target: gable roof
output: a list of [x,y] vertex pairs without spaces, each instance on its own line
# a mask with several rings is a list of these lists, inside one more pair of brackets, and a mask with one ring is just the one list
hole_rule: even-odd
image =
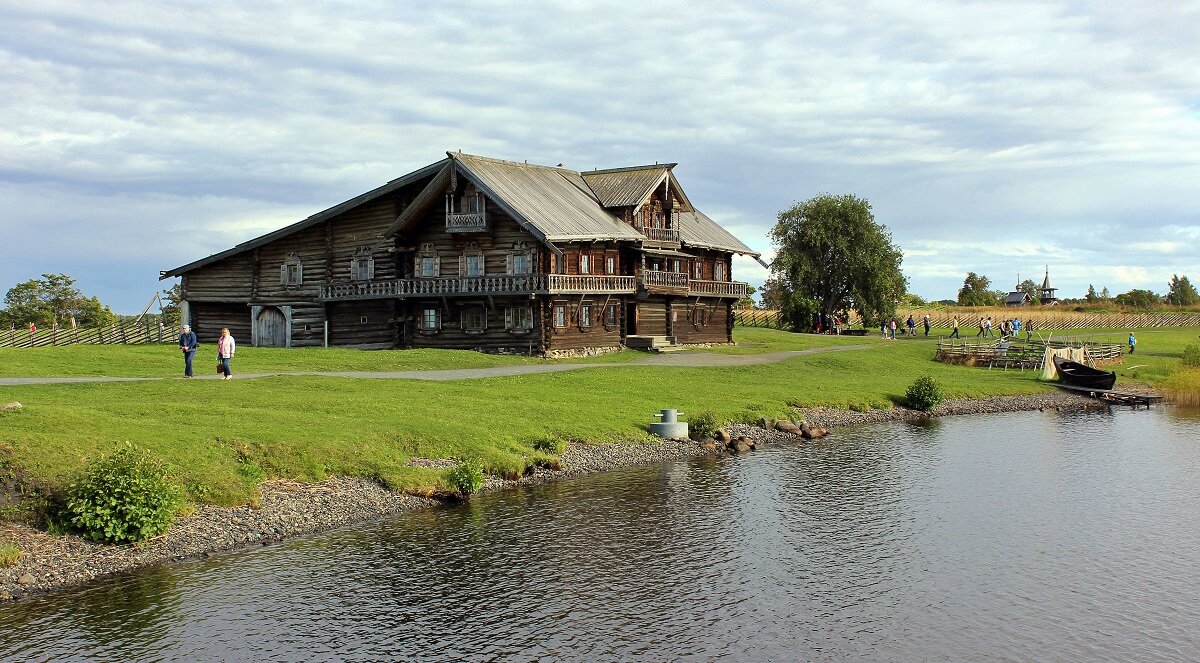
[[596,196],[577,171],[560,168],[534,165],[451,152],[450,156],[459,166],[462,173],[523,226],[544,241],[591,241],[614,240],[640,241],[643,237],[640,233],[605,210]]
[[684,204],[674,212],[682,243],[688,246],[732,252],[759,258],[760,254],[751,249],[711,219],[693,208],[672,173],[673,163],[580,173],[569,169],[495,159],[458,152],[447,152],[447,158],[424,167],[375,189],[295,223],[194,262],[160,273],[160,279],[175,277],[298,232],[409,185],[430,177],[429,183],[387,229],[384,236],[393,237],[429,207],[446,188],[454,174],[465,177],[529,232],[555,250],[554,242],[587,241],[623,241],[640,242],[645,237],[605,208],[627,206],[641,207],[664,180]]

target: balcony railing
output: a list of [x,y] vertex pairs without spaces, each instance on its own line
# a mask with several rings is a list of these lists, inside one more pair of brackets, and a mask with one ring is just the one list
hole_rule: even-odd
[[687,289],[689,280],[686,273],[678,272],[670,272],[649,270],[641,273],[642,284],[647,287],[683,288]]
[[660,242],[678,243],[680,240],[678,230],[673,228],[639,227],[638,230],[649,240]]
[[575,275],[551,274],[546,276],[548,280],[548,292],[555,293],[589,293],[593,292],[619,294],[626,293],[630,294],[636,292],[635,276],[597,275]]
[[743,282],[728,282],[690,279],[688,285],[688,295],[705,296],[712,296],[742,298],[746,296],[748,284]]
[[486,211],[481,212],[467,213],[451,213],[446,215],[446,228],[447,232],[477,232],[486,231]]
[[474,277],[416,278],[385,281],[321,285],[320,297],[325,300],[343,300],[422,297],[432,296],[509,295],[525,295],[539,293],[589,293],[628,294],[636,292],[635,278],[630,276],[544,274],[540,275],[502,275]]

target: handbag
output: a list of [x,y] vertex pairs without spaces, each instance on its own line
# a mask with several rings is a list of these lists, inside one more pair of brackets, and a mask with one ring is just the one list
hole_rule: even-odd
[[224,368],[223,364],[219,359],[216,364],[216,373],[219,374],[223,374],[224,372]]

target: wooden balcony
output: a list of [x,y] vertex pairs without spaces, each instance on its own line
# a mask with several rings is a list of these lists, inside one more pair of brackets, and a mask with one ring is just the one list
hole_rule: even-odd
[[687,294],[689,280],[686,273],[648,270],[641,273],[638,277],[639,286],[649,293],[662,294]]
[[448,213],[446,216],[446,231],[450,233],[483,232],[487,231],[487,224],[486,211],[481,212],[465,213]]
[[639,227],[639,232],[645,236],[647,240],[658,243],[678,244],[680,240],[678,229],[671,228]]
[[617,294],[631,294],[636,292],[636,286],[635,277],[629,276],[601,275],[577,275],[552,274],[546,275],[547,281],[547,292],[557,294],[579,294],[594,293]]
[[635,278],[631,276],[542,274],[538,275],[499,275],[476,277],[417,278],[380,281],[321,285],[320,298],[325,301],[433,297],[533,295],[531,294],[631,294],[636,292]]
[[743,282],[731,282],[690,279],[688,283],[688,295],[693,296],[707,296],[726,297],[740,299],[746,296],[748,284]]

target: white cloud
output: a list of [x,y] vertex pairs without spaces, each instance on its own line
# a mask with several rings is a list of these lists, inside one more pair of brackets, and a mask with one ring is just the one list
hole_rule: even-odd
[[[823,191],[865,195],[906,253],[905,268],[922,295],[951,295],[969,270],[1003,281],[1048,265],[1067,295],[1104,276],[1115,292],[1195,269],[1200,260],[1194,187],[1200,179],[1200,57],[1195,46],[1200,14],[1152,3],[953,2],[922,4],[892,0],[861,4],[606,3],[409,5],[323,3],[259,6],[218,0],[196,9],[168,4],[47,2],[0,4],[0,203],[0,229],[24,244],[3,250],[1,276],[14,283],[58,260],[51,271],[90,270],[110,283],[119,272],[128,284],[97,293],[106,299],[156,286],[157,269],[175,266],[335,204],[436,159],[447,149],[584,168],[677,160],[681,181],[696,204],[758,251],[770,248],[765,236],[778,210]],[[89,240],[62,242],[57,253],[43,249],[50,229]],[[762,268],[742,260],[736,273],[757,280]],[[140,296],[114,302],[120,309],[141,308]],[[180,225],[199,229],[195,236],[162,232]]]

